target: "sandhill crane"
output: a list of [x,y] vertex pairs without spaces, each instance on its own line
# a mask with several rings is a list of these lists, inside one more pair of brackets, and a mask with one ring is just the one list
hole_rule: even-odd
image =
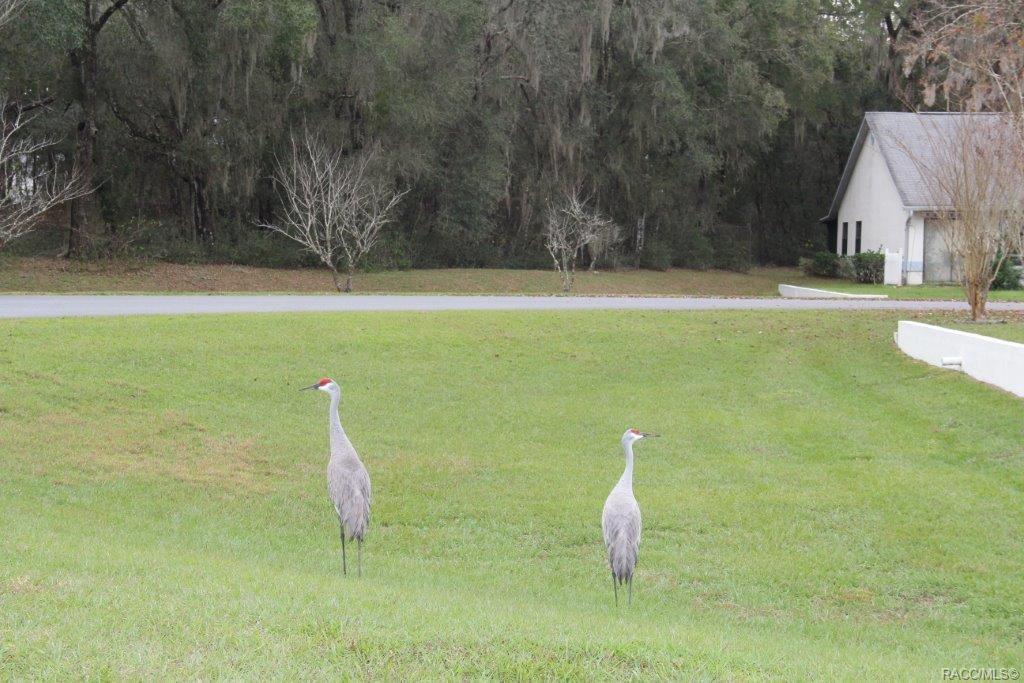
[[623,435],[621,441],[626,462],[624,472],[606,500],[603,511],[602,520],[603,534],[613,581],[616,605],[618,605],[617,587],[623,583],[628,584],[629,604],[631,604],[633,574],[636,566],[642,527],[640,510],[633,493],[632,485],[634,460],[633,451],[633,443],[644,438],[659,436],[634,429],[629,429]]
[[358,547],[357,573],[361,576],[361,545],[369,522],[371,499],[370,479],[364,466],[342,427],[338,411],[341,395],[340,386],[331,378],[322,378],[316,383],[301,390],[318,390],[327,393],[331,398],[328,417],[329,425],[330,456],[327,468],[328,493],[338,516],[342,549],[343,573],[347,574],[346,547],[346,532],[349,540],[356,539]]

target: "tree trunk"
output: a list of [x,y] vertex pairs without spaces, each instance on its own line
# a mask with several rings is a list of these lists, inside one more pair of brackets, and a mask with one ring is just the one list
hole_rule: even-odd
[[193,175],[190,182],[193,198],[193,212],[192,219],[196,234],[202,243],[209,244],[213,242],[213,234],[212,213],[207,183],[205,178],[200,175]]
[[353,26],[353,16],[354,12],[351,0],[342,0],[341,3],[345,34],[351,34]]
[[[84,187],[90,188],[94,186],[94,154],[97,131],[97,104],[98,98],[97,87],[98,75],[97,34],[90,30],[85,37],[83,47],[70,52],[70,59],[75,72],[80,101],[81,110],[77,127],[74,160]],[[88,226],[87,204],[88,196],[81,196],[72,200],[69,213],[69,228],[67,246],[64,256],[68,258],[80,257]],[[87,22],[92,17],[87,16]]]
[[333,282],[336,289],[339,293],[343,291],[341,282],[340,281],[340,276],[336,268],[333,265],[329,266],[331,273]]
[[[94,155],[98,130],[97,116],[99,95],[98,80],[98,36],[111,17],[122,9],[129,0],[114,0],[99,14],[96,0],[80,0],[83,36],[81,45],[70,50],[68,55],[75,77],[76,94],[81,110],[77,127],[74,160],[82,185],[88,190],[95,189],[94,175],[95,161]],[[78,256],[86,239],[88,226],[87,195],[74,198],[71,202],[69,213],[69,227],[66,257]]]
[[351,293],[352,289],[352,284],[354,271],[352,265],[349,265],[347,271],[347,276],[345,285],[344,290],[345,293]]
[[637,221],[634,245],[635,249],[635,267],[638,271],[641,266],[641,262],[642,252],[645,244],[646,230],[646,213],[643,213]]
[[966,286],[966,293],[970,309],[972,321],[977,321],[984,320],[986,316],[987,290],[980,282],[969,281]]

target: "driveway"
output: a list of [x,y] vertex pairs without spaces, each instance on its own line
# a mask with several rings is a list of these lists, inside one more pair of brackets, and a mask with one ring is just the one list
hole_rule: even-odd
[[[765,298],[637,297],[483,296],[403,295],[0,295],[0,318],[15,318],[236,313],[497,310],[864,310],[911,310],[968,311],[966,302],[928,301],[791,299]],[[993,311],[1024,311],[1024,303],[992,302],[987,306]]]

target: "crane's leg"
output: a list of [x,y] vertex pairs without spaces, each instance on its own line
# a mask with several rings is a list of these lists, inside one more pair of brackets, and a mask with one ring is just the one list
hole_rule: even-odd
[[346,558],[345,535],[344,524],[339,519],[340,529],[340,533],[342,548],[343,570],[343,574],[347,574]]
[[612,571],[613,588],[615,597],[615,604],[618,608],[618,600],[617,589],[618,583],[615,575]]
[[631,605],[632,593],[632,588],[633,578],[631,574],[628,581],[628,604]]
[[362,542],[361,538],[357,540],[357,576],[361,577],[361,548]]

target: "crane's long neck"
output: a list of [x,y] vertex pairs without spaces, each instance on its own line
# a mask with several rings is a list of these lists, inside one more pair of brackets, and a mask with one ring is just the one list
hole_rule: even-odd
[[616,487],[623,490],[632,491],[634,459],[633,451],[631,443],[624,443],[623,447],[626,463],[624,471]]
[[346,454],[352,452],[352,446],[341,424],[339,414],[340,394],[331,394],[331,400],[329,410],[329,418],[330,452],[332,457],[338,457]]

